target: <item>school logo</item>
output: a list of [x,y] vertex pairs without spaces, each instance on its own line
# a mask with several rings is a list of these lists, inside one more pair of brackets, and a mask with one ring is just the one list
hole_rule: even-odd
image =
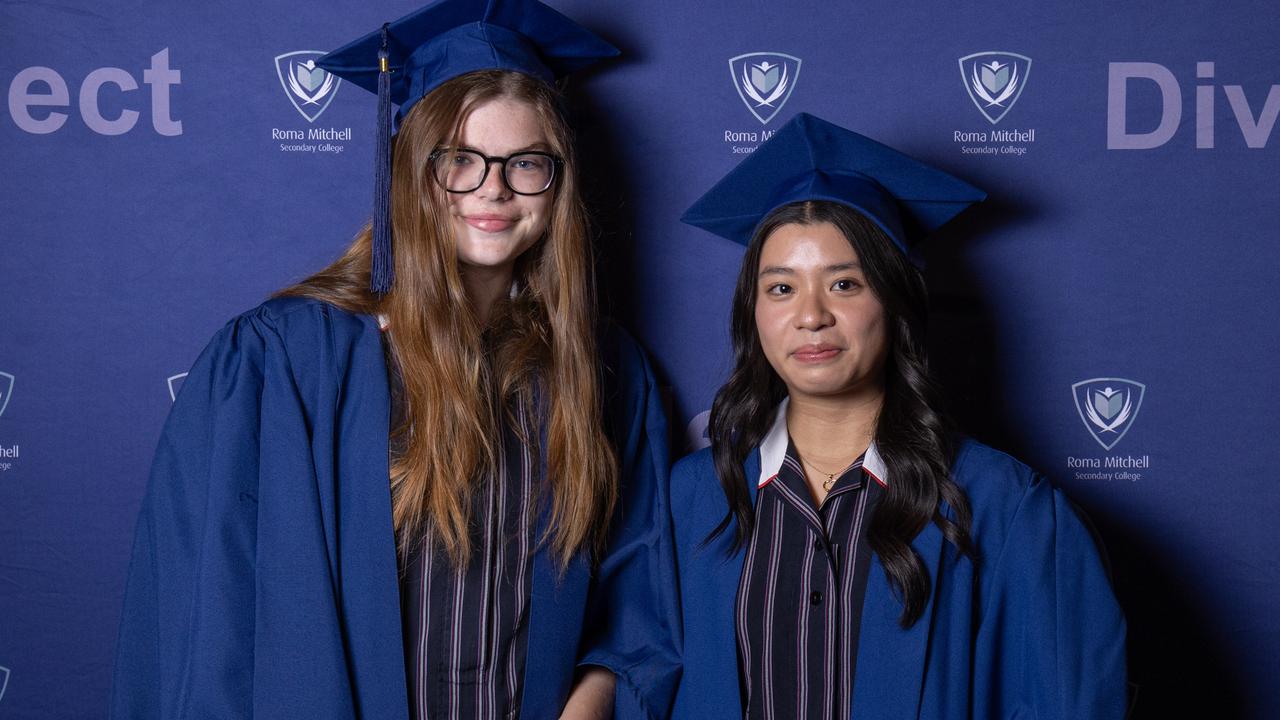
[[993,124],[998,123],[1016,102],[1026,84],[1032,60],[1021,54],[1002,52],[983,52],[969,55],[959,59],[962,80],[971,99],[982,114]]
[[5,410],[10,399],[15,381],[15,377],[11,374],[0,371],[0,416],[3,416]]
[[1121,378],[1096,378],[1075,383],[1072,387],[1075,404],[1080,417],[1092,436],[1105,450],[1110,451],[1123,437],[1132,426],[1141,406],[1145,391],[1145,384]]
[[316,60],[327,53],[316,51],[296,51],[276,56],[275,63],[278,77],[287,97],[300,114],[309,122],[314,122],[327,108],[332,101],[341,85],[342,80],[316,65]]
[[686,430],[686,444],[687,452],[694,452],[710,446],[711,442],[708,436],[708,429],[711,412],[707,410],[700,413],[693,417]]
[[176,402],[176,397],[182,386],[184,379],[187,377],[188,373],[180,373],[167,378],[167,383],[171,400]]
[[751,113],[763,124],[767,124],[781,109],[788,99],[798,79],[801,63],[799,58],[781,53],[757,52],[734,57],[729,62],[732,79],[740,97]]
[[6,690],[10,672],[8,668],[0,667],[0,700],[2,700]]

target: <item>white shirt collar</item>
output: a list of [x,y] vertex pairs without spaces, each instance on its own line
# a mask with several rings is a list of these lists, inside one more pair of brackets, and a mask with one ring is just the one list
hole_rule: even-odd
[[[774,422],[759,446],[761,465],[758,487],[763,486],[779,472],[789,444],[789,434],[787,429],[786,414],[789,401],[788,397],[783,399],[775,412]],[[887,486],[887,469],[874,441],[867,448],[863,463],[863,469],[883,486]]]

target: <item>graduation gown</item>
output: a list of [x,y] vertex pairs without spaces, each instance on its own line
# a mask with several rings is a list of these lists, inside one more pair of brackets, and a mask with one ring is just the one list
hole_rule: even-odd
[[[953,464],[953,477],[967,494],[973,509],[972,535],[981,561],[960,557],[932,523],[912,541],[932,580],[932,593],[921,619],[905,630],[897,623],[902,607],[888,583],[878,556],[873,555],[861,622],[851,716],[857,720],[920,718],[1030,718],[1056,720],[1123,718],[1126,704],[1125,624],[1093,540],[1063,494],[1016,459],[973,441],[964,441]],[[710,543],[702,543],[728,510],[708,448],[682,459],[671,472],[671,502],[681,598],[684,666],[672,717],[699,720],[742,717],[733,610],[745,552],[729,552],[733,527]],[[744,469],[753,503],[759,479],[775,472],[786,446],[785,419],[781,420],[781,452],[775,430],[747,458]],[[867,467],[884,468],[873,443],[867,454]],[[881,478],[891,488],[893,477]]]
[[[390,399],[378,321],[308,299],[274,299],[226,324],[195,363],[164,427],[137,525],[114,670],[111,716],[118,719],[211,718],[403,719],[408,714],[395,539],[391,514],[388,447]],[[602,333],[607,418],[623,465],[621,498],[611,548],[595,575],[582,557],[560,574],[545,546],[535,553],[522,718],[557,718],[580,660],[611,667],[618,675],[618,717],[664,716],[678,676],[674,600],[652,581],[673,587],[666,502],[667,430],[653,376],[638,346],[615,327]],[[626,628],[612,606],[622,597],[637,598]]]

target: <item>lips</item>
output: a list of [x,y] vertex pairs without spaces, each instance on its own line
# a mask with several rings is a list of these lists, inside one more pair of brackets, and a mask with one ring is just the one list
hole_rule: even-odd
[[819,363],[832,359],[840,353],[841,349],[835,346],[823,343],[805,345],[793,350],[791,354],[793,358],[800,362],[807,363]]
[[467,224],[484,232],[495,233],[504,231],[515,225],[516,219],[508,216],[492,214],[476,214],[464,216],[464,220]]

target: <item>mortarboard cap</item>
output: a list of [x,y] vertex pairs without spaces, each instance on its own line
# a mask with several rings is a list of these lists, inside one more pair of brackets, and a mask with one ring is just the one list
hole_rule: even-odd
[[[515,70],[549,82],[618,54],[619,50],[579,24],[537,0],[440,0],[385,25],[391,102],[399,106],[402,117],[408,107],[447,80],[472,71],[491,69]],[[371,92],[378,92],[379,56],[383,41],[383,30],[374,31],[322,57],[317,65]]]
[[830,200],[855,208],[879,225],[902,251],[910,256],[912,246],[971,205],[986,198],[986,193],[952,176],[864,136],[803,112],[787,123],[701,197],[683,214],[682,221],[747,246],[758,224],[775,209],[794,202],[809,200]]
[[389,216],[391,103],[398,105],[401,119],[412,105],[449,79],[477,70],[513,70],[553,83],[558,78],[619,54],[618,49],[577,23],[537,0],[438,0],[319,58],[318,66],[379,96],[376,153],[372,291],[385,294],[392,283]]

